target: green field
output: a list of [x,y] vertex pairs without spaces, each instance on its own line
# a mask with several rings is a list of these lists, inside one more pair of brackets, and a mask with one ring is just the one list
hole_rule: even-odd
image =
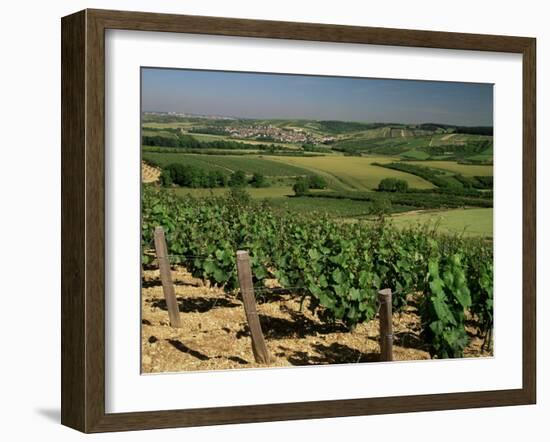
[[[249,193],[252,198],[257,200],[268,199],[271,206],[277,209],[308,213],[314,212],[325,213],[340,218],[351,218],[366,217],[370,215],[371,204],[363,201],[357,201],[329,198],[293,197],[294,193],[290,187],[271,187],[269,188],[246,188],[246,192]],[[180,196],[191,195],[195,197],[222,196],[227,195],[230,190],[226,188],[204,189],[177,188],[172,190],[176,195]]]
[[[196,133],[192,133],[188,135],[192,136],[196,139],[200,141],[209,141],[226,140],[231,137],[228,137],[223,135],[205,134]],[[253,141],[247,141],[247,143],[251,144],[255,144],[255,142]]]
[[[287,186],[282,186],[280,187],[274,187],[256,188],[250,187],[246,188],[246,192],[250,194],[251,197],[255,199],[276,198],[288,199],[287,197],[294,194],[291,187]],[[184,188],[183,187],[171,189],[175,194],[180,196],[187,195],[191,195],[195,197],[220,196],[226,195],[230,191],[229,188],[215,188],[211,189],[199,188],[195,189],[189,188]]]
[[191,165],[206,170],[223,170],[227,172],[232,172],[237,170],[241,170],[248,174],[261,173],[267,176],[287,177],[308,175],[308,171],[303,168],[290,164],[272,160],[278,157],[271,157],[268,159],[260,155],[208,155],[175,153],[169,152],[165,153],[149,152],[143,152],[143,159],[155,162],[161,166],[165,166],[171,163],[179,163]]
[[394,178],[406,180],[411,188],[425,189],[434,188],[433,184],[421,178],[411,174],[387,169],[376,166],[372,164],[376,162],[383,163],[389,163],[396,159],[392,157],[364,157],[342,156],[325,156],[321,157],[270,157],[275,161],[303,168],[315,173],[325,176],[329,176],[333,184],[338,183],[332,186],[337,190],[352,190],[365,191],[376,189],[380,181],[384,178]]
[[460,164],[454,161],[410,161],[411,164],[415,164],[421,166],[434,168],[461,174],[468,177],[475,176],[493,176],[493,165],[474,165]]
[[309,213],[314,212],[326,213],[339,218],[355,218],[371,216],[371,204],[367,202],[341,199],[325,198],[292,197],[290,198],[278,198],[270,200],[270,204],[275,207],[292,211]]
[[431,157],[430,156],[430,155],[426,152],[414,149],[405,152],[401,154],[401,157],[407,159],[425,160]]
[[493,237],[493,209],[489,208],[476,208],[474,209],[457,209],[441,211],[435,211],[397,214],[391,218],[396,226],[401,227],[405,227],[420,224],[438,225],[439,230],[455,233],[463,233],[468,236],[476,236]]
[[492,140],[492,137],[488,136],[467,134],[451,133],[453,134],[439,134],[433,135],[431,142],[432,145],[463,145],[467,143],[477,141]]
[[163,122],[158,122],[148,121],[143,123],[143,127],[158,128],[158,129],[177,128],[190,129],[197,124],[191,121],[187,121],[183,120],[184,121],[172,122],[165,123]]
[[177,139],[177,135],[175,133],[168,130],[164,131],[165,130],[150,130],[146,128],[145,127],[142,131],[141,135],[144,136],[159,136],[164,138],[173,139]]
[[[291,187],[285,186],[280,187],[275,187],[257,188],[247,187],[246,191],[252,198],[257,200],[268,199],[271,206],[280,209],[301,212],[320,212],[341,218],[352,218],[370,216],[371,203],[363,201],[356,201],[343,199],[325,198],[294,197],[294,193]],[[207,189],[173,188],[172,192],[177,195],[182,197],[188,195],[196,197],[222,196],[226,195],[231,191],[227,188],[221,188]]]
[[[404,158],[421,160],[438,158],[442,157],[446,158],[472,160],[487,162],[492,162],[492,136],[441,132],[393,126],[385,127],[348,134],[339,137],[334,145],[334,149],[347,152],[364,153],[375,155],[398,155]],[[448,129],[440,129],[445,132]]]

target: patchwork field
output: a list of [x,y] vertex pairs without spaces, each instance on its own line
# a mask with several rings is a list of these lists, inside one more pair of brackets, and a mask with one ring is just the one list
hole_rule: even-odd
[[241,170],[248,174],[261,173],[267,176],[293,177],[316,173],[326,178],[332,188],[336,190],[356,190],[363,191],[376,189],[381,179],[386,178],[393,178],[406,180],[410,187],[421,189],[433,189],[434,185],[423,179],[412,174],[381,168],[372,164],[377,162],[382,163],[390,163],[396,159],[391,157],[353,157],[337,155],[331,155],[315,157],[270,156],[266,155],[211,155],[168,153],[144,152],[142,158],[155,162],[162,166],[177,162],[199,167],[208,170],[223,170],[227,172]]
[[373,163],[391,163],[396,158],[388,157],[364,157],[342,156],[325,156],[321,157],[270,157],[275,161],[290,165],[298,166],[315,173],[328,174],[334,180],[338,182],[347,190],[355,190],[364,191],[376,189],[378,185],[383,178],[390,178],[401,179],[407,181],[410,187],[421,189],[429,189],[434,187],[434,185],[423,179],[414,175],[398,171],[390,170],[373,165]]
[[[188,175],[186,184],[168,181],[171,191],[180,196],[191,195],[197,197],[229,195],[232,176],[241,173],[240,187],[253,199],[267,200],[272,207],[299,212],[323,212],[343,220],[367,220],[383,213],[391,215],[397,226],[425,223],[437,224],[442,231],[492,237],[492,203],[493,147],[492,128],[464,128],[432,124],[417,125],[364,123],[336,121],[231,119],[150,115],[143,123],[144,140],[151,140],[152,145],[143,145],[142,159],[159,172],[153,180],[166,186],[160,171],[164,169],[173,170],[175,163]],[[297,182],[313,178],[321,180],[320,187],[305,187],[308,196],[295,188]],[[380,187],[383,179],[406,187],[389,189]],[[258,174],[263,181],[259,186],[251,182]]]

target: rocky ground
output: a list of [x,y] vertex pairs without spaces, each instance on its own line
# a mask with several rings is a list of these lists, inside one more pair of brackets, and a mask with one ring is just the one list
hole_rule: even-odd
[[[181,266],[174,266],[172,273],[183,326],[179,329],[170,327],[158,269],[145,270],[143,274],[142,305],[142,372],[149,373],[263,367],[255,362],[251,347],[251,342],[242,302],[237,293],[229,293],[218,287],[209,287],[201,280],[194,278]],[[328,325],[304,307],[301,312],[299,299],[290,293],[278,293],[257,294],[258,312],[268,348],[273,358],[270,367],[322,364],[374,362],[379,361],[378,319],[359,325],[352,333],[342,325]],[[404,314],[394,314],[394,360],[414,360],[431,358],[419,337],[420,327],[419,318],[414,307],[410,307]],[[481,351],[481,340],[474,337],[466,352],[466,357],[485,356],[491,355]]]

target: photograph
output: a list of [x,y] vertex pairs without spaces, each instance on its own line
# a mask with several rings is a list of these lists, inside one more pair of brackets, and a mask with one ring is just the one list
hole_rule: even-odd
[[141,334],[142,374],[151,373],[462,358],[492,357],[493,353],[493,84],[154,68],[141,67],[141,245],[142,249]]

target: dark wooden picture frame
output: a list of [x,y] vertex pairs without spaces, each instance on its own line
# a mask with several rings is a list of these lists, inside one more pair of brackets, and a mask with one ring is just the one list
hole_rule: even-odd
[[[300,419],[530,404],[536,401],[536,58],[536,40],[532,38],[302,23],[98,10],[84,10],[62,19],[62,338],[62,424],[86,432],[99,432]],[[523,56],[523,270],[522,388],[517,389],[291,403],[109,414],[105,411],[105,196],[105,34],[106,29],[151,31],[298,40],[517,53]]]

